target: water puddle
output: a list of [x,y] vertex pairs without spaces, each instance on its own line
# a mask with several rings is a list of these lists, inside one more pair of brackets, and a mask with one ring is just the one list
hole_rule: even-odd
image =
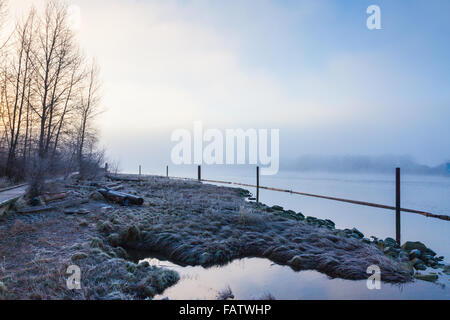
[[277,299],[416,299],[450,299],[450,277],[440,274],[439,283],[432,283],[421,281],[398,285],[382,283],[380,290],[368,290],[364,279],[356,281],[339,279],[331,279],[327,276],[316,271],[305,271],[295,272],[290,267],[278,265],[267,259],[257,258],[246,258],[232,261],[228,265],[206,268],[199,266],[181,266],[159,257],[143,259],[151,264],[175,270],[180,274],[180,281],[175,285],[167,289],[160,295],[153,297],[158,300],[163,298],[195,300],[200,299],[216,299],[219,292],[229,287],[233,294],[235,299],[262,299],[271,296]]

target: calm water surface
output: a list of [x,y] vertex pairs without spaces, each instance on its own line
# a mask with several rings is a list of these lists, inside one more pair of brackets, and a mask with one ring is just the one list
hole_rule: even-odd
[[[257,299],[269,293],[278,299],[450,299],[449,276],[440,275],[438,284],[421,281],[400,285],[382,284],[381,290],[367,290],[366,281],[354,281],[329,278],[325,275],[315,271],[294,272],[290,267],[277,265],[266,259],[254,258],[247,258],[234,261],[225,266],[208,268],[199,267],[182,267],[164,260],[150,259],[150,263],[166,266],[179,272],[181,277],[180,282],[156,298],[168,297],[172,299],[215,299],[218,291],[230,286],[236,299]],[[260,185],[324,195],[391,205],[395,205],[395,176],[378,174],[350,174],[306,173],[283,171],[274,176],[261,176]],[[393,211],[264,190],[260,190],[260,201],[270,205],[280,205],[287,209],[300,211],[307,216],[332,219],[339,229],[356,227],[368,237],[373,235],[379,238],[395,237],[395,215]],[[402,207],[427,211],[439,214],[450,215],[450,177],[402,175]],[[450,222],[402,212],[401,223],[401,231],[402,241],[421,241],[440,255],[445,256],[445,262],[450,263]],[[248,169],[202,167],[202,178],[231,181],[255,184],[255,169]],[[190,167],[170,168],[170,175],[196,178],[196,168]],[[254,194],[254,188],[247,188]]]
[[186,299],[190,300],[203,299],[216,299],[218,292],[229,286],[236,299],[261,299],[270,294],[276,299],[283,299],[288,300],[297,299],[441,299],[450,300],[449,276],[440,275],[439,283],[432,283],[421,281],[399,285],[381,283],[381,290],[368,290],[365,279],[356,281],[339,279],[332,279],[316,271],[305,271],[295,272],[290,267],[278,265],[267,259],[257,258],[247,258],[234,261],[224,266],[218,267],[204,268],[200,266],[193,266],[182,267],[170,262],[153,258],[145,260],[152,264],[166,267],[178,271],[181,279],[177,284],[165,290],[161,295],[155,296],[155,300],[167,297],[171,299]]

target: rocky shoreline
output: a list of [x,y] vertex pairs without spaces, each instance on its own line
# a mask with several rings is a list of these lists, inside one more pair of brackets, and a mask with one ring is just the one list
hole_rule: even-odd
[[[415,277],[422,280],[435,281],[440,271],[448,274],[449,269],[433,251],[419,242],[407,242],[401,247],[392,239],[367,238],[355,228],[339,230],[331,220],[322,220],[276,206],[271,207],[249,201],[251,194],[246,190],[201,183],[196,181],[169,179],[163,177],[149,176],[140,181],[121,181],[118,188],[125,192],[141,196],[144,200],[143,206],[125,206],[106,200],[96,189],[96,185],[110,183],[105,177],[100,181],[78,181],[74,178],[70,181],[61,182],[57,187],[69,193],[73,199],[89,199],[89,201],[72,210],[53,210],[23,215],[9,213],[0,223],[0,299],[150,299],[179,280],[179,275],[174,271],[150,265],[146,262],[136,263],[130,256],[130,252],[142,252],[142,259],[148,253],[157,253],[181,265],[201,265],[206,267],[223,264],[239,258],[250,257],[266,258],[283,265],[288,265],[295,270],[317,270],[333,278],[354,279],[368,279],[367,267],[374,264],[380,267],[382,281],[396,283],[412,281]],[[81,290],[68,290],[66,284],[68,266],[75,264],[81,268]],[[435,269],[436,273],[420,274],[427,267]]]

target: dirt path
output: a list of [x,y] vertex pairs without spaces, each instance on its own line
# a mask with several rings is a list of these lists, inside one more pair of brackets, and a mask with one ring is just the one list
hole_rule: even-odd
[[5,188],[2,192],[0,189],[0,206],[4,205],[4,204],[25,194],[27,186],[28,185],[22,185],[18,187]]

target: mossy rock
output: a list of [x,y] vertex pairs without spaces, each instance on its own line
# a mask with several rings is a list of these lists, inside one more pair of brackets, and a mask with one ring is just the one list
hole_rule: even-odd
[[121,237],[123,242],[128,243],[132,243],[138,241],[141,237],[141,235],[139,227],[135,225],[129,227],[121,233]]
[[414,278],[421,280],[430,282],[434,282],[438,280],[438,275],[436,274],[417,274],[413,276],[416,277]]
[[414,242],[410,241],[407,241],[401,246],[403,250],[409,252],[415,249],[421,250],[420,251],[421,253],[426,255],[435,256],[436,254],[434,251],[428,248],[422,243],[419,241]]
[[120,238],[119,234],[115,233],[108,235],[107,240],[108,242],[111,246],[116,247],[120,245]]

